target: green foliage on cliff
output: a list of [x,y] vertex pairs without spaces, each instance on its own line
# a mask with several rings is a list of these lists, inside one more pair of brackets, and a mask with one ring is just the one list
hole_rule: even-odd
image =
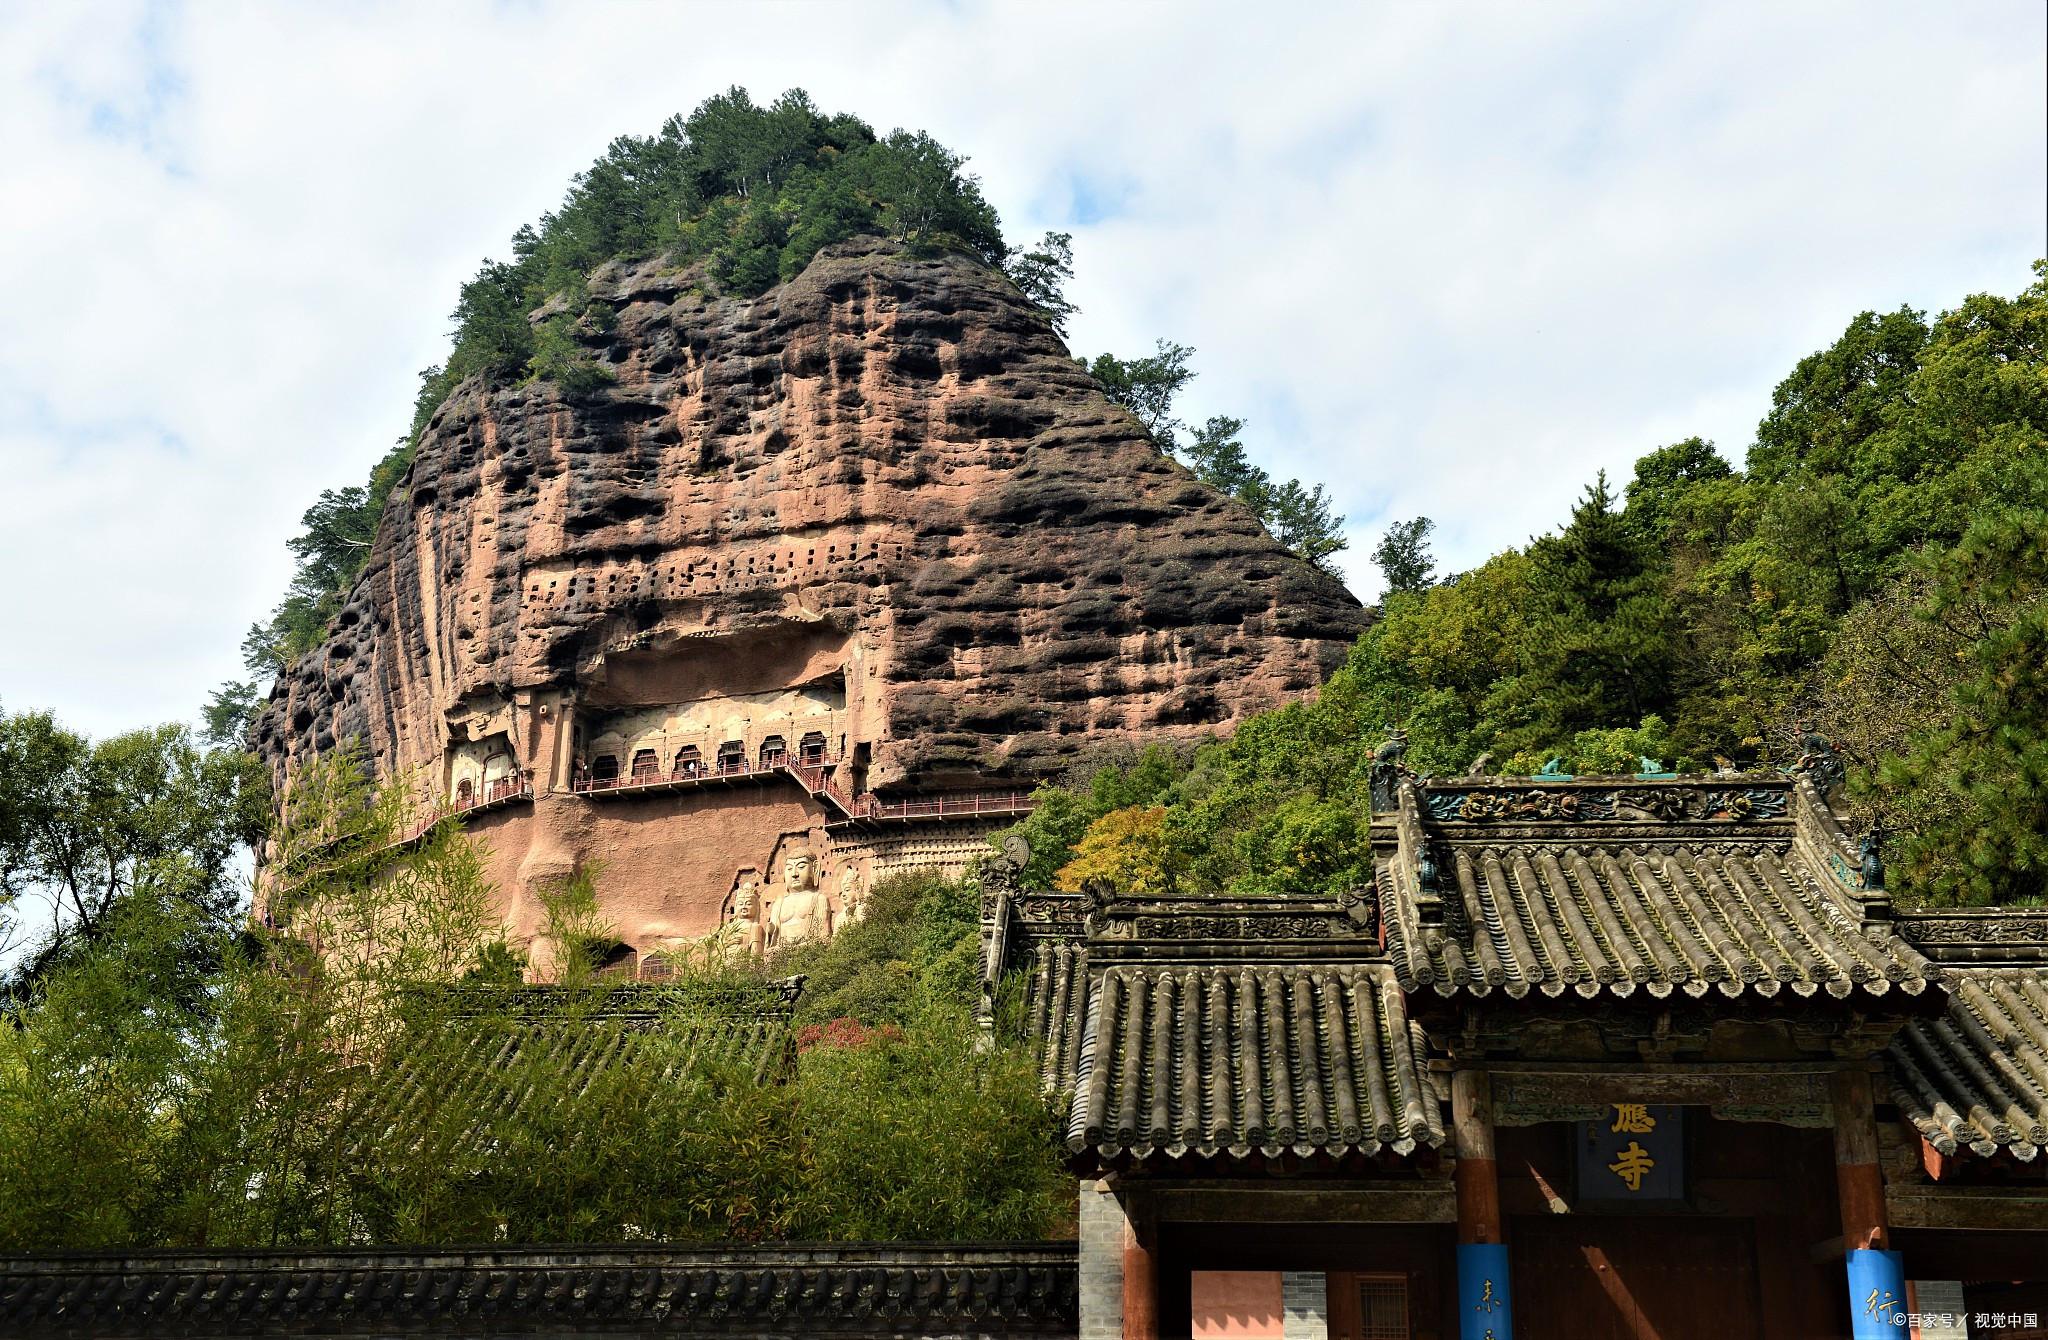
[[[1132,806],[1167,805],[1158,860],[1194,889],[1333,889],[1365,879],[1366,774],[1374,747],[1398,725],[1408,732],[1407,763],[1425,773],[1532,773],[1553,757],[1574,773],[1634,772],[1642,760],[1693,771],[1722,758],[1750,768],[1789,764],[1801,721],[1825,733],[1845,755],[1858,823],[1881,821],[1893,835],[1892,883],[1902,898],[1939,903],[2030,902],[2048,890],[2048,470],[2048,263],[2016,298],[1977,294],[1931,322],[1912,311],[1857,316],[1834,345],[1803,360],[1778,387],[1742,471],[1694,438],[1646,454],[1620,495],[1599,476],[1558,529],[1442,581],[1433,581],[1424,528],[1411,524],[1377,555],[1390,580],[1379,618],[1317,698],[1254,718]],[[1083,785],[1058,790],[1025,828],[1040,842],[1026,880],[1045,887],[1093,825],[1117,822]]]
[[[446,361],[423,372],[409,432],[378,462],[366,486],[323,491],[291,544],[298,568],[286,597],[268,619],[252,627],[242,647],[250,673],[267,679],[317,643],[366,560],[386,498],[407,469],[420,435],[450,391],[470,377],[550,380],[573,394],[603,387],[614,375],[592,351],[610,330],[611,309],[587,294],[587,277],[609,261],[661,255],[679,265],[701,262],[724,291],[750,297],[794,276],[825,246],[863,233],[891,237],[918,251],[959,250],[993,266],[1009,258],[997,215],[958,156],[923,132],[878,133],[853,115],[825,115],[799,90],[762,107],[736,87],[669,121],[653,136],[622,136],[573,182],[561,206],[513,235],[511,261],[487,260],[461,291],[452,317],[452,348]],[[1059,280],[1071,270],[1069,239],[1056,234],[1020,260],[1018,274],[1059,325],[1073,309],[1059,295]],[[247,724],[245,713],[221,715],[223,730]]]
[[[277,842],[282,886],[269,911],[291,931],[239,933],[178,899],[140,891],[38,982],[0,1038],[0,1250],[378,1244],[1017,1238],[1059,1233],[1071,1219],[1072,1196],[1030,1050],[1003,1037],[984,1042],[971,1016],[978,980],[973,894],[929,879],[881,885],[865,922],[768,966],[811,970],[825,989],[794,1029],[761,1035],[746,1016],[762,990],[760,966],[702,963],[664,987],[607,984],[573,968],[546,992],[512,988],[521,955],[505,942],[478,848],[451,821],[395,857],[388,846],[405,805],[344,755],[322,762],[296,791]],[[587,917],[570,907],[561,942],[592,933]]]
[[1342,533],[1344,518],[1334,512],[1323,485],[1306,486],[1298,479],[1279,481],[1251,461],[1241,440],[1246,421],[1232,416],[1213,416],[1192,430],[1172,413],[1179,395],[1196,375],[1190,364],[1195,350],[1162,338],[1151,355],[1125,360],[1105,352],[1085,365],[1109,399],[1129,410],[1161,452],[1181,459],[1202,482],[1243,502],[1277,541],[1315,566],[1334,573],[1331,559],[1349,545]]
[[[369,556],[386,501],[411,463],[416,431],[378,462],[365,486],[325,490],[301,518],[302,531],[287,543],[295,559],[295,572],[287,594],[268,621],[252,625],[242,644],[244,662],[252,674],[273,676],[319,640]],[[218,741],[238,740],[256,699],[253,686],[224,685],[208,708],[208,735]]]
[[585,296],[585,282],[594,269],[616,258],[666,255],[679,264],[702,260],[725,290],[752,296],[794,276],[826,245],[863,233],[890,236],[921,250],[960,249],[996,266],[1008,256],[997,217],[959,157],[922,132],[895,131],[883,137],[855,116],[822,114],[800,90],[761,108],[737,87],[706,101],[687,117],[673,117],[652,137],[621,136],[574,182],[561,207],[514,235],[511,262],[487,262],[463,289],[456,310],[454,348],[446,364],[423,390],[423,400],[473,374],[592,377],[577,336],[598,331],[607,313]]

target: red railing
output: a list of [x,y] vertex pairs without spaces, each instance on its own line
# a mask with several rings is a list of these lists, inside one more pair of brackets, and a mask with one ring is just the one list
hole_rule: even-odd
[[521,775],[510,775],[493,780],[480,796],[472,794],[467,797],[458,796],[451,806],[452,812],[462,812],[516,798],[531,798],[533,793],[530,779]]
[[405,834],[388,845],[395,847],[403,846],[419,839],[445,818],[464,815],[518,800],[531,800],[534,792],[530,779],[524,776],[509,776],[494,781],[479,795],[452,800],[446,810],[421,819]]
[[[372,856],[401,849],[419,841],[446,818],[458,817],[519,800],[532,800],[534,792],[529,774],[517,774],[494,780],[480,796],[459,797],[450,801],[446,808],[420,818],[408,829],[365,853]],[[295,885],[315,876],[338,868],[337,863],[299,869],[291,883]],[[334,839],[313,850],[315,854],[333,848],[340,839]]]
[[628,774],[610,778],[579,777],[571,781],[571,790],[577,793],[608,792],[670,787],[679,784],[767,775],[786,770],[798,772],[798,765],[789,764],[785,758],[771,756],[769,761],[753,763],[743,759],[717,761],[709,765],[690,765],[664,773]]
[[858,797],[852,813],[855,818],[883,820],[1026,813],[1034,807],[1029,794],[1018,792],[1004,793],[974,793],[897,801],[882,801],[871,794]]
[[869,793],[850,795],[830,777],[837,763],[828,757],[811,762],[792,761],[787,755],[773,755],[759,764],[740,759],[706,767],[690,766],[662,774],[629,775],[603,779],[584,777],[572,781],[571,791],[581,794],[608,794],[669,788],[712,781],[755,778],[784,773],[796,779],[811,795],[826,799],[848,819],[881,821],[1027,813],[1034,807],[1029,795],[1021,792],[957,794],[886,802]]

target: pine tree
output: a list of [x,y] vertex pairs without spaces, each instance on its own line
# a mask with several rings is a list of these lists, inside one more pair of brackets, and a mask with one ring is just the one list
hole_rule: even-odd
[[1884,780],[1907,789],[1902,803],[1911,810],[1914,790],[1942,785],[1963,802],[1907,842],[1903,865],[1918,887],[1941,901],[1969,903],[2036,901],[2048,895],[2048,512],[2036,511],[1986,517],[1935,565],[1935,587],[1918,616],[1933,621],[1961,613],[1965,624],[1985,631],[1962,655],[1967,666],[1953,692],[1949,726],[1919,738],[1907,754],[1883,768]]
[[1614,507],[1615,499],[1603,470],[1575,507],[1570,523],[1557,534],[1540,538],[1531,545],[1535,635],[1526,651],[1529,665],[1516,690],[1526,698],[1531,730],[1523,739],[1502,741],[1510,746],[1541,747],[1559,743],[1588,728],[1634,725],[1649,713],[1666,711],[1673,657],[1671,613],[1656,552]]
[[1380,570],[1388,594],[1425,590],[1432,584],[1435,562],[1429,548],[1429,537],[1436,527],[1433,520],[1425,516],[1390,524],[1386,534],[1373,552],[1372,561]]

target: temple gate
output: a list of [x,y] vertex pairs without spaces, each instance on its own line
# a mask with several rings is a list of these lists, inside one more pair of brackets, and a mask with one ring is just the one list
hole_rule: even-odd
[[[2048,950],[2048,915],[2007,914],[2000,967],[1945,970],[1935,920],[1893,914],[1875,855],[1852,844],[1807,779],[1419,779],[1390,764],[1375,782],[1374,888],[1334,897],[1182,898],[1022,893],[995,863],[984,876],[990,989],[1019,972],[1048,1087],[1072,1096],[1066,1141],[1082,1183],[1081,1335],[1091,1337],[1618,1337],[1904,1335],[1941,1300],[2048,1277],[2048,1196],[2022,1190],[1975,1196],[1916,1185],[1901,1146],[1973,1148],[2022,1166],[2032,1160],[2048,1115],[2048,986],[2035,952]],[[1894,1238],[1901,1207],[1915,1220],[1999,1222],[2018,1229],[1972,1273],[1922,1231]]]

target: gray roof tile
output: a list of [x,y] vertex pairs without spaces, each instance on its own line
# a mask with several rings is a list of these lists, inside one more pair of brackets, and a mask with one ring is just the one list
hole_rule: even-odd
[[1049,1092],[1070,1091],[1077,1068],[1090,987],[1085,943],[1047,938],[1036,942],[1025,965],[1025,1032],[1040,1048],[1041,1081]]
[[1986,1157],[2005,1149],[2024,1161],[2033,1159],[2048,1142],[2048,967],[2019,966],[1994,968],[1951,968],[1949,1009],[1941,1017],[1908,1021],[1886,1056],[1899,1109],[1927,1141],[1945,1155],[1966,1149]]
[[[391,1077],[354,1123],[360,1139],[371,1140],[396,1127],[410,1128],[450,1149],[485,1135],[495,1122],[539,1120],[548,1106],[569,1101],[604,1071],[659,1065],[658,1081],[668,1081],[687,1068],[710,1064],[736,1068],[766,1082],[777,1078],[795,1049],[789,1020],[802,983],[799,978],[780,983],[708,991],[640,984],[570,990],[542,987],[479,989],[424,994],[393,1044]],[[539,1074],[549,1081],[545,1088],[534,1087]],[[545,1063],[538,1073],[528,1067],[535,1060]]]
[[1407,1016],[1400,988],[1384,965],[1362,964],[1207,964],[1120,964],[1105,968],[1095,984],[1080,1049],[1068,1144],[1073,1151],[1111,1161],[1220,1156],[1409,1153],[1445,1142],[1440,1105],[1426,1074],[1423,1038]]
[[1577,995],[1761,995],[1918,994],[1941,975],[1918,951],[1890,932],[1882,891],[1861,891],[1844,857],[1845,840],[1806,795],[1780,782],[1403,787],[1400,812],[1376,823],[1376,876],[1392,961],[1403,985],[1444,994]]
[[0,1257],[0,1336],[342,1336],[620,1333],[748,1336],[795,1334],[869,1340],[906,1335],[1074,1335],[1078,1305],[1075,1248],[1069,1243],[925,1244],[884,1243],[705,1248],[675,1246],[175,1253],[101,1253]]

